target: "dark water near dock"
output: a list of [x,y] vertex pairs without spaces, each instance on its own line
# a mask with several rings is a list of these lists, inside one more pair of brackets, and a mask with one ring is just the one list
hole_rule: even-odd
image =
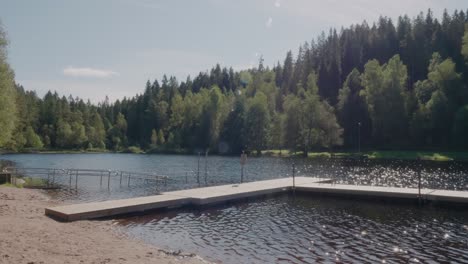
[[313,263],[317,262],[398,263],[418,262],[429,263],[453,262],[468,263],[468,211],[436,208],[376,203],[365,201],[299,196],[284,196],[204,210],[183,210],[133,217],[117,221],[122,225],[126,226],[131,234],[148,242],[167,249],[195,252],[211,260],[226,263]]
[[[162,212],[116,220],[128,233],[162,248],[196,253],[210,260],[226,263],[282,263],[351,262],[368,263],[447,262],[468,263],[468,210],[427,206],[421,207],[409,205],[345,199],[285,195],[277,197],[203,210],[184,209],[176,211]],[[77,189],[67,188],[68,177],[58,176],[56,180],[64,189],[48,192],[54,198],[71,202],[86,201],[96,201],[156,194],[162,191],[197,187],[198,156],[179,155],[93,154],[17,154],[19,155],[0,155],[0,159],[13,160],[19,167],[40,167],[102,169],[149,172],[167,176],[172,180],[167,185],[155,187],[151,182],[132,180],[130,185],[120,183],[118,178],[111,178],[109,190],[107,184],[101,185],[96,177],[79,177]],[[312,159],[293,159],[266,157],[258,158],[250,157],[245,170],[245,180],[250,181],[290,177],[294,161],[297,176],[305,176],[335,179],[337,183],[383,186],[408,187],[417,187],[417,176],[420,171],[424,188],[468,191],[468,163],[390,160]],[[200,158],[200,185],[216,185],[240,182],[240,166],[238,157],[211,156],[207,160]]]

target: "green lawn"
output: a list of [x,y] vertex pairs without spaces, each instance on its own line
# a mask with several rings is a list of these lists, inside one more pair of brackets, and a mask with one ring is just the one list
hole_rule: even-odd
[[[340,157],[344,157],[356,155],[356,153],[348,152],[309,152],[308,155],[309,158],[323,158]],[[302,151],[298,151],[294,153],[288,150],[264,150],[266,151],[262,151],[262,155],[268,156],[281,157],[290,157],[294,155],[300,157],[304,156]]]
[[39,187],[43,187],[47,185],[47,184],[46,180],[39,178],[23,177],[19,177],[21,178],[17,178],[17,181],[22,180],[25,182],[23,183],[19,183],[19,181],[16,185],[14,184],[8,183],[0,184],[1,187],[9,187],[26,188],[31,187],[29,188]]
[[45,180],[41,178],[36,178],[26,177],[22,179],[26,182],[23,185],[23,187],[37,187],[46,186],[47,184],[46,180]]
[[0,187],[16,187],[16,186],[10,183],[3,183],[5,184],[0,184]]
[[388,159],[417,159],[419,158],[424,160],[443,161],[449,161],[453,160],[468,161],[468,152],[441,152],[419,151],[375,151],[367,153],[368,158],[375,159],[381,159],[379,158]]
[[[415,160],[419,158],[424,160],[441,161],[450,161],[454,160],[463,161],[468,161],[468,152],[441,152],[419,151],[366,151],[361,153],[353,152],[309,152],[308,155],[309,158],[337,158],[356,157],[361,156],[366,157],[370,159],[394,159]],[[287,150],[282,150],[281,152],[278,150],[266,150],[262,151],[262,155],[268,156],[281,157],[291,157],[292,153]],[[296,156],[302,156],[302,152],[296,152]]]

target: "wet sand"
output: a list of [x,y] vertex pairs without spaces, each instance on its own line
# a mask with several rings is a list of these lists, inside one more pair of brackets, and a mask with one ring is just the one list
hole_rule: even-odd
[[39,190],[22,189],[0,186],[0,263],[130,263],[180,263],[195,264],[208,262],[197,256],[189,254],[180,255],[168,253],[129,237],[125,236],[123,232],[110,221],[81,221],[69,223],[61,223],[49,218],[44,215],[44,208],[61,204],[59,202],[51,200]]

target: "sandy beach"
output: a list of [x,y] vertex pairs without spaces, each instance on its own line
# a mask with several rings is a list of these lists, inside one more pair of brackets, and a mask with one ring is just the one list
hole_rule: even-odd
[[0,187],[0,263],[130,263],[185,263],[189,264],[208,263],[198,256],[188,254],[176,255],[165,252],[142,242],[125,236],[119,229],[114,226],[112,221],[81,221],[69,223],[61,223],[49,218],[44,215],[44,207],[59,205],[59,202],[51,200],[39,190],[22,189],[7,187]]

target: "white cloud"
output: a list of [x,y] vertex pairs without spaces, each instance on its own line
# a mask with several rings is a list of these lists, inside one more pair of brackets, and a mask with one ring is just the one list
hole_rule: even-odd
[[275,7],[279,8],[281,5],[281,0],[276,0],[274,4]]
[[267,28],[271,28],[272,26],[273,21],[272,17],[269,17],[265,24]]
[[69,66],[63,70],[63,74],[66,76],[77,77],[81,77],[102,78],[107,78],[118,75],[118,73],[110,70],[97,69],[93,68],[85,67],[81,68],[70,66]]

